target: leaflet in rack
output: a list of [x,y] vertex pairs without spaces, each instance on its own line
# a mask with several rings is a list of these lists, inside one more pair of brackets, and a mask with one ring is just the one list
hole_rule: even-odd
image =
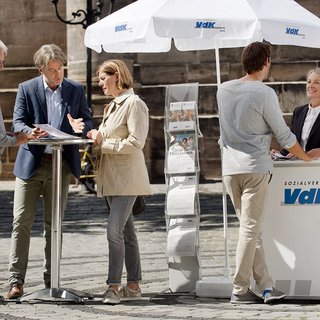
[[169,182],[169,186],[167,194],[166,209],[166,214],[169,216],[174,216],[195,215],[195,198],[196,192],[197,178],[194,174],[190,176],[171,176]]
[[178,219],[171,219],[168,231],[167,242],[167,248],[166,252],[168,256],[193,256],[196,254],[197,236],[197,231],[196,227],[197,223],[196,218],[192,218],[186,219],[176,218]]
[[195,172],[195,158],[196,154],[195,141],[195,133],[188,133],[186,134],[178,134],[170,136],[170,142],[167,159],[167,167],[168,173],[174,173]]
[[172,131],[195,130],[196,110],[196,101],[187,101],[185,102],[174,102],[170,103],[169,109],[168,126],[168,131]]

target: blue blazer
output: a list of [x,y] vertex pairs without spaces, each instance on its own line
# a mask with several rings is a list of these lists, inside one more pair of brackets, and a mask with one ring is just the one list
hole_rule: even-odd
[[[34,124],[48,124],[47,108],[44,85],[42,76],[40,76],[19,84],[14,110],[13,119],[13,130],[16,132],[22,132],[31,133]],[[62,90],[61,94],[62,100],[62,120],[60,130],[69,134],[74,134],[73,130],[67,118],[69,112],[73,118],[83,118],[85,125],[85,129],[81,136],[85,137],[87,132],[93,128],[92,118],[88,106],[83,87],[79,84],[65,77],[62,83]],[[27,179],[33,176],[41,163],[45,147],[42,145],[22,144],[19,148],[14,168],[14,175],[22,179]],[[81,173],[79,149],[77,145],[65,145],[63,148],[63,157],[67,162],[74,176],[78,178]]]

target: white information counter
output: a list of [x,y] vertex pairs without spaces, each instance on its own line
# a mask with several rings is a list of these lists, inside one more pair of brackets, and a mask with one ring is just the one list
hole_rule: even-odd
[[299,160],[284,160],[282,161],[274,161],[274,167],[273,176],[269,186],[269,190],[266,205],[266,209],[263,227],[263,239],[267,263],[272,277],[275,281],[276,288],[285,292],[290,296],[297,297],[309,297],[320,298],[320,176],[320,160],[307,163]]

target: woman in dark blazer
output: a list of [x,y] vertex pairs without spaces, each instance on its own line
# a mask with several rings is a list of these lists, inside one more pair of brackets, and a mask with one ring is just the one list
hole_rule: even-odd
[[[295,134],[297,139],[304,149],[307,152],[315,148],[320,148],[320,80],[320,68],[319,67],[309,70],[307,75],[306,94],[310,102],[308,104],[294,108],[291,125],[291,131]],[[284,155],[289,155],[288,151],[284,149],[280,152]]]

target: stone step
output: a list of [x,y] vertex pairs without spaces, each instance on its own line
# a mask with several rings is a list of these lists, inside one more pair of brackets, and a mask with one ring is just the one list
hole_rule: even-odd
[[38,70],[34,67],[22,67],[18,66],[20,67],[6,67],[2,70],[1,71],[1,89],[9,88],[10,89],[17,89],[19,84],[20,83],[39,75]]

